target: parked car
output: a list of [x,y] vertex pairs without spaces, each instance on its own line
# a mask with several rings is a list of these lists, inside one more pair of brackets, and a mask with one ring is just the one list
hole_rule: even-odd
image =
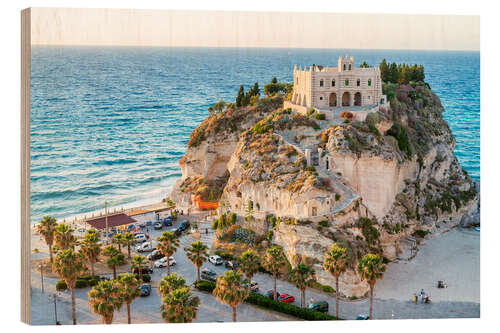
[[176,227],[169,229],[168,231],[172,233],[177,236],[180,236],[182,232],[182,230]]
[[150,220],[146,221],[145,225],[148,226],[152,226],[153,224],[154,223]]
[[239,265],[236,261],[232,260],[230,260],[225,262],[225,268],[233,270],[237,269],[237,268]]
[[202,279],[215,282],[216,280],[217,274],[212,270],[205,268],[201,270],[201,277]]
[[[250,291],[253,292],[258,292],[259,288],[259,286],[257,282],[252,282],[250,286]],[[244,283],[243,285],[246,289],[248,287],[248,283]]]
[[[263,295],[266,297],[271,298],[269,299],[274,299],[274,292],[273,290],[269,290]],[[278,299],[280,297],[280,293],[278,292],[277,291],[277,295]]]
[[158,250],[157,249],[152,252],[152,253],[147,256],[147,259],[150,260],[154,261],[165,257],[165,255]]
[[369,314],[361,314],[357,316],[356,320],[369,320],[370,318]]
[[189,221],[185,220],[181,222],[178,228],[179,229],[182,231],[185,231],[190,225]]
[[[150,268],[143,268],[141,270],[143,275],[144,274],[152,274],[153,272],[154,271]],[[139,270],[138,268],[134,268],[132,272],[134,274],[139,274]]]
[[135,241],[138,243],[142,243],[147,241],[147,238],[145,234],[141,233],[135,235]]
[[163,222],[164,226],[172,226],[173,224],[173,218],[171,216],[167,216],[169,217],[164,218]]
[[140,296],[142,297],[149,296],[151,293],[151,285],[147,284],[142,284],[140,287]]
[[278,301],[287,303],[291,303],[295,301],[295,297],[291,295],[285,293],[278,296]]
[[319,301],[317,302],[313,302],[309,303],[307,307],[308,309],[320,312],[327,313],[329,309],[329,305],[328,302],[324,301]]
[[220,256],[216,255],[213,255],[209,257],[208,261],[215,265],[222,265],[223,262]]
[[[154,266],[158,268],[167,267],[167,257],[163,257],[155,262]],[[170,257],[169,259],[168,257],[168,265],[170,266],[174,266],[176,265],[176,261],[174,257]]]
[[141,229],[146,227],[146,224],[144,223],[139,223],[138,225],[139,229],[140,227]]
[[163,224],[160,222],[156,222],[154,225],[154,229],[157,230],[161,230],[163,228]]
[[136,247],[136,251],[140,253],[141,252],[150,252],[154,250],[154,246],[153,246],[152,242],[144,242],[142,243]]

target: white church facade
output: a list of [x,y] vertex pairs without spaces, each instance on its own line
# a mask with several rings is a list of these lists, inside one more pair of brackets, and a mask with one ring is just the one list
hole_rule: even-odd
[[378,67],[361,68],[355,66],[354,58],[347,56],[343,58],[339,56],[337,67],[326,67],[315,65],[303,69],[295,65],[293,74],[294,82],[293,94],[291,100],[286,103],[289,107],[302,111],[314,108],[318,110],[347,109],[354,111],[360,111],[363,109],[372,109],[386,103],[386,97],[382,92],[382,84],[380,71]]

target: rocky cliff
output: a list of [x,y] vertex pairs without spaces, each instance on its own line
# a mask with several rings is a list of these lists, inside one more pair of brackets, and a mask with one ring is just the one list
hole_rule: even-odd
[[320,268],[325,252],[334,241],[347,248],[351,259],[351,269],[343,277],[341,292],[348,296],[363,296],[369,287],[359,279],[355,270],[357,259],[369,252],[381,253],[388,261],[404,255],[408,236],[420,237],[450,228],[458,224],[463,217],[477,209],[477,194],[467,173],[462,169],[453,153],[455,141],[446,122],[442,117],[443,108],[439,99],[426,84],[384,86],[393,97],[389,106],[371,114],[362,122],[339,119],[333,122],[317,121],[314,112],[307,116],[282,108],[283,97],[279,96],[258,99],[253,106],[237,108],[231,105],[226,110],[210,116],[192,133],[186,154],[180,161],[182,175],[169,196],[181,207],[194,207],[193,196],[199,195],[205,201],[219,201],[221,211],[232,211],[240,216],[239,222],[243,228],[260,219],[265,228],[259,228],[261,234],[265,233],[271,242],[282,246],[290,262],[305,261],[316,267],[319,283],[332,285],[333,279]]

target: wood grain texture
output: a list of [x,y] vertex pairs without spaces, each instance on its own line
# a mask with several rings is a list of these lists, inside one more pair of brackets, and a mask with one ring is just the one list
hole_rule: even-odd
[[31,30],[31,8],[21,10],[21,321],[30,325],[31,304],[31,270],[30,265],[31,247],[30,212],[30,90]]

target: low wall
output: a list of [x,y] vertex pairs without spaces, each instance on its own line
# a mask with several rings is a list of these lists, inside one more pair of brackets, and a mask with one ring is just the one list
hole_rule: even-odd
[[284,109],[290,108],[294,111],[298,112],[304,115],[307,115],[307,113],[310,109],[314,109],[319,112],[325,115],[325,119],[328,121],[342,121],[340,114],[345,111],[350,111],[354,116],[354,121],[365,121],[368,113],[377,112],[378,110],[378,105],[371,105],[362,107],[358,106],[348,107],[337,107],[329,109],[321,109],[313,107],[308,107],[300,105],[296,105],[289,101],[284,101]]

